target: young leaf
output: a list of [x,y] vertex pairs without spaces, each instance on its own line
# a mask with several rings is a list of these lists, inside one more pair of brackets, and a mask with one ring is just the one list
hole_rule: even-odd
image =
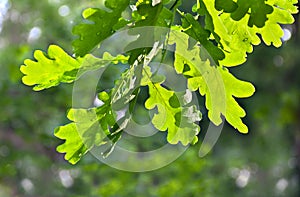
[[28,59],[24,61],[24,65],[21,66],[20,71],[25,75],[22,79],[23,83],[29,86],[36,85],[33,89],[37,91],[55,86],[59,84],[60,82],[69,83],[73,81],[73,79],[71,79],[67,76],[64,76],[64,73],[80,67],[81,63],[82,63],[82,59],[75,59],[70,56],[58,46],[54,45],[50,45],[48,49],[48,55],[39,50],[34,51],[34,55],[35,61]]
[[196,40],[200,42],[200,44],[202,44],[213,59],[215,62],[216,63],[218,64],[219,61],[225,58],[225,55],[223,51],[212,43],[209,39],[211,33],[207,30],[206,30],[200,25],[198,21],[196,21],[194,17],[190,14],[186,14],[182,19],[182,25],[183,31]]
[[199,110],[197,110],[196,106],[187,106],[181,107],[180,105],[180,101],[185,100],[181,104],[185,105],[191,102],[191,100],[182,98],[178,98],[179,96],[178,94],[161,86],[161,83],[153,83],[151,80],[151,72],[148,66],[144,73],[145,74],[144,78],[148,78],[148,80],[144,79],[142,81],[142,85],[148,85],[149,89],[149,97],[144,104],[147,109],[152,109],[157,108],[157,113],[153,116],[152,123],[157,130],[164,131],[168,130],[168,134],[167,139],[170,144],[176,144],[180,142],[184,145],[191,143],[197,142],[197,135],[200,131],[200,127],[194,122],[201,120],[201,114]]
[[54,134],[57,138],[65,140],[65,143],[57,147],[57,152],[62,153],[66,153],[64,158],[72,164],[76,164],[81,158],[82,156],[88,152],[88,148],[84,145],[82,139],[77,130],[76,125],[75,123],[71,123],[64,126],[61,126],[57,128],[54,132]]
[[112,11],[106,11],[101,9],[95,8],[89,8],[83,11],[82,17],[92,22],[93,23],[84,23],[74,26],[73,30],[73,34],[77,35],[80,37],[73,42],[74,51],[76,56],[83,56],[90,52],[93,48],[100,44],[101,41],[112,35],[117,28],[113,26],[118,26],[118,28],[123,27],[119,24],[127,25],[123,22],[119,23],[120,20],[123,21],[121,16],[123,11],[126,9],[129,4],[129,0],[105,0],[105,6]]
[[[65,142],[56,148],[57,152],[62,153],[66,153],[64,158],[72,164],[74,164],[78,162],[84,154],[86,154],[88,151],[92,146],[88,147],[88,145],[84,142],[82,134],[88,131],[92,131],[92,125],[97,124],[97,119],[94,115],[94,109],[92,110],[87,110],[81,109],[77,110],[73,109],[69,111],[68,115],[68,119],[74,122],[68,124],[63,126],[61,126],[55,129],[54,134],[57,138],[65,140]],[[75,122],[75,120],[73,113],[76,113],[76,116],[80,115],[80,118],[82,118],[80,122]],[[91,117],[92,115],[92,119],[88,119]]]
[[60,139],[66,140],[65,142],[57,147],[57,151],[61,153],[66,153],[65,158],[68,161],[73,164],[77,163],[83,155],[87,153],[93,146],[99,146],[107,142],[105,139],[110,134],[110,130],[115,124],[115,116],[110,106],[110,97],[106,98],[108,94],[102,91],[100,98],[105,104],[97,108],[85,109],[71,109],[68,113],[67,118],[73,122],[55,129],[54,135]]
[[[200,47],[196,45],[192,48],[188,46],[188,37],[181,34],[176,35],[176,32],[172,32],[170,36],[170,44],[176,44],[175,59],[174,66],[177,72],[188,77],[188,88],[193,91],[198,90],[202,96],[206,96],[206,107],[208,110],[208,117],[214,124],[218,125],[222,123],[221,115],[225,116],[226,120],[235,128],[237,128],[240,132],[245,133],[249,132],[247,126],[243,124],[241,118],[246,115],[244,110],[237,103],[234,98],[245,98],[250,96],[255,92],[254,86],[250,83],[239,80],[229,73],[228,70],[219,66],[211,66],[209,61],[203,61],[200,57]],[[190,69],[184,69],[186,64]]]
[[294,18],[291,14],[296,14],[298,11],[297,6],[293,5],[299,2],[296,0],[286,1],[270,0],[266,2],[273,7],[274,11],[269,15],[268,16],[269,20],[266,23],[264,27],[258,30],[262,37],[262,40],[268,45],[274,45],[275,47],[279,47],[283,44],[281,38],[284,34],[280,24],[291,24],[295,22]]
[[[247,133],[248,129],[246,125],[240,120],[247,114],[239,105],[234,98],[246,98],[252,96],[255,91],[254,87],[251,83],[239,80],[229,73],[226,68],[216,67],[211,67],[209,63],[203,65],[206,66],[210,76],[202,77],[204,76],[195,76],[188,79],[188,85],[189,89],[194,90],[200,89],[198,90],[202,96],[206,96],[206,106],[208,110],[208,115],[211,121],[217,124],[221,124],[221,115],[224,115],[228,123],[230,124],[240,132],[243,133]],[[212,75],[221,75],[223,85],[215,83],[215,79]],[[218,89],[223,86],[224,86],[225,97],[224,100],[217,97],[220,97]]]
[[[298,0],[288,1],[270,0],[263,3],[262,0],[255,2],[249,1],[251,5],[243,0],[237,1],[242,4],[236,13],[234,11],[234,15],[233,19],[231,13],[224,13],[215,9],[215,6],[220,6],[217,0],[216,5],[214,0],[204,0],[200,2],[204,5],[198,9],[199,14],[205,14],[207,20],[205,26],[206,28],[215,33],[214,36],[217,35],[216,41],[220,44],[225,53],[225,59],[219,62],[221,65],[228,66],[236,66],[245,62],[247,54],[253,51],[253,45],[257,45],[261,43],[261,41],[257,34],[260,34],[263,41],[268,45],[273,44],[276,48],[282,45],[281,37],[283,36],[283,31],[280,26],[280,24],[290,24],[294,22],[292,14],[298,13],[295,4]],[[252,8],[250,14],[240,14],[245,12],[244,9],[248,9],[249,5]],[[257,11],[260,7],[261,3],[263,12]],[[270,7],[272,7],[273,12],[272,13]],[[244,15],[244,17],[240,17]]]
[[83,57],[74,58],[69,55],[62,49],[58,46],[54,45],[50,45],[48,49],[48,53],[46,54],[39,50],[34,51],[34,55],[35,61],[28,59],[26,59],[20,69],[24,75],[22,79],[23,83],[29,86],[34,85],[33,90],[38,91],[59,85],[59,83],[69,83],[73,82],[83,73],[88,70],[91,70],[106,66],[110,63],[126,62],[128,59],[127,57],[120,55],[116,57],[111,56],[109,53],[104,53],[103,58],[97,58],[89,54]]

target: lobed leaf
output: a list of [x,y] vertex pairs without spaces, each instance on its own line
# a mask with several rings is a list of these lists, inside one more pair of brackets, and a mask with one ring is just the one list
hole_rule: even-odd
[[[150,80],[142,80],[144,85],[148,84],[149,90],[149,98],[146,100],[145,105],[146,108],[151,110],[152,109],[157,108],[157,112],[152,119],[152,123],[155,127],[157,129],[161,131],[168,131],[167,139],[170,144],[176,144],[180,142],[184,145],[188,145],[190,143],[194,143],[198,140],[197,135],[200,131],[200,127],[194,122],[201,120],[201,114],[199,110],[194,105],[190,106],[182,106],[188,104],[192,101],[183,97],[181,99],[178,94],[161,86],[162,82],[158,83],[151,82],[151,72],[149,68],[144,72],[147,72],[147,76],[144,77]],[[180,104],[181,101],[186,101],[184,102]],[[190,92],[185,93],[189,94]]]
[[36,61],[28,59],[24,60],[24,65],[21,66],[20,71],[25,75],[22,79],[23,83],[29,86],[34,86],[32,90],[38,91],[59,85],[61,83],[72,83],[86,71],[95,69],[106,66],[111,63],[116,64],[120,62],[124,63],[127,62],[128,58],[122,55],[115,57],[112,56],[108,53],[104,53],[102,58],[97,58],[89,54],[83,57],[74,58],[66,53],[65,51],[58,46],[54,45],[50,45],[48,49],[48,53],[46,54],[39,50],[34,51],[34,57]]
[[[90,132],[90,133],[94,132],[94,127],[98,127],[98,122],[97,118],[95,114],[95,109],[86,110],[84,109],[71,109],[68,114],[68,119],[74,122],[61,126],[55,129],[54,134],[57,138],[65,140],[65,142],[57,147],[57,151],[60,153],[66,153],[64,158],[72,164],[74,164],[78,162],[84,154],[85,154],[92,148],[91,144],[85,144],[84,140],[82,135],[86,132]],[[99,131],[99,137],[103,136]],[[82,120],[78,120],[79,117]],[[75,118],[73,118],[76,117],[76,121]]]
[[[153,6],[150,1],[146,0],[141,0],[136,3],[137,10],[132,13],[132,17],[134,21],[134,28],[146,26],[147,27],[152,26],[169,27],[173,18],[173,13],[169,10],[164,7],[162,2]],[[130,43],[127,47],[129,49],[133,49],[128,52],[130,55],[129,64],[133,64],[136,59],[142,54],[146,54],[152,51],[150,47],[136,49],[135,45],[136,46],[140,46],[140,44],[146,45],[148,44],[153,45],[154,38],[157,38],[157,34],[159,37],[164,32],[155,32],[155,28],[154,30],[149,29],[149,32],[141,34],[139,34],[139,38],[134,42]]]
[[[172,25],[174,14],[169,10],[176,9],[181,2],[180,0],[174,3],[169,0],[138,0],[130,22],[123,18],[121,13],[130,5],[130,0],[105,0],[105,9],[91,8],[84,10],[82,15],[86,22],[73,27],[73,34],[78,36],[73,45],[76,58],[69,55],[62,49],[55,45],[50,45],[47,54],[37,49],[34,53],[35,60],[26,59],[20,69],[25,76],[21,79],[24,84],[31,86],[37,91],[52,87],[62,83],[72,83],[86,71],[105,66],[110,63],[129,62],[132,66],[124,72],[109,94],[102,92],[97,96],[105,103],[100,107],[88,109],[71,109],[67,116],[71,123],[55,128],[55,136],[66,141],[57,147],[57,151],[65,154],[65,159],[75,165],[92,147],[111,142],[111,147],[102,154],[106,156],[113,150],[115,144],[120,138],[121,132],[126,126],[131,117],[131,113],[140,85],[149,87],[149,97],[145,103],[145,107],[150,110],[157,109],[151,122],[159,130],[168,132],[167,141],[172,144],[181,143],[185,145],[196,142],[200,127],[195,123],[201,119],[201,112],[191,102],[191,91],[198,91],[204,97],[209,119],[218,126],[222,121],[221,117],[224,116],[227,122],[242,133],[248,133],[248,128],[241,120],[246,114],[243,108],[237,103],[236,98],[243,98],[250,97],[256,90],[251,83],[240,80],[233,76],[226,67],[236,66],[245,62],[248,53],[253,52],[253,45],[259,45],[262,40],[265,44],[277,47],[282,45],[283,30],[279,24],[290,24],[294,22],[293,14],[297,13],[296,0],[197,0],[197,5],[192,8],[199,15],[184,14],[178,10],[182,18],[182,26],[175,28],[185,32],[180,34],[173,31],[168,37],[168,44],[176,46],[174,67],[177,73],[182,74],[187,78],[188,90],[182,94],[163,87],[164,77],[153,75],[148,64],[161,48],[156,48],[160,42],[156,42],[153,46],[137,49],[131,49],[139,42],[151,42],[156,35],[164,37],[167,32],[148,31],[146,35],[142,34],[136,41],[128,45],[130,58],[121,55],[114,57],[105,52],[102,58],[96,58],[88,53],[116,31],[130,23],[131,27],[159,26],[168,27]],[[129,110],[126,111],[126,115],[117,122],[112,107],[120,109],[129,103]],[[199,16],[206,16],[202,26]],[[147,60],[147,54],[151,54],[151,49],[154,54]],[[144,66],[137,64],[144,58]],[[187,36],[194,37],[194,41]]]
[[[206,19],[205,28],[214,33],[215,40],[219,43],[219,47],[222,48],[225,54],[225,58],[220,63],[221,65],[228,66],[236,66],[246,62],[247,53],[251,53],[253,50],[253,45],[257,45],[261,43],[261,39],[257,36],[260,34],[263,41],[268,45],[274,45],[276,48],[282,45],[281,37],[283,36],[283,31],[280,26],[280,24],[290,24],[294,22],[292,14],[298,13],[297,7],[293,4],[297,4],[297,0],[288,1],[272,0],[265,1],[261,0],[253,2],[252,1],[240,0],[236,2],[237,7],[234,9],[225,5],[219,1],[211,0],[203,0],[197,10],[200,15],[205,15]],[[224,13],[223,10],[229,13]],[[232,3],[231,6],[235,7]]]
[[202,44],[213,59],[216,63],[225,58],[225,55],[223,51],[212,43],[209,39],[210,39],[210,36],[211,32],[207,30],[206,30],[200,25],[198,21],[196,21],[194,17],[190,14],[186,14],[182,19],[182,24],[183,32],[187,33],[188,35],[192,37],[196,40],[200,42],[200,44]]
[[78,162],[84,154],[86,154],[89,150],[95,146],[99,146],[103,144],[107,143],[106,138],[111,135],[110,129],[116,124],[115,115],[111,108],[110,103],[110,97],[106,92],[102,92],[99,97],[104,103],[103,105],[97,108],[85,109],[71,109],[68,113],[67,118],[73,122],[55,129],[54,135],[60,139],[66,140],[65,142],[57,147],[57,151],[61,153],[66,153],[64,158],[73,164]]
[[193,91],[199,90],[200,94],[205,97],[206,102],[205,103],[208,110],[208,117],[214,124],[218,125],[222,123],[221,115],[225,116],[227,122],[242,133],[248,133],[248,128],[240,119],[246,115],[245,111],[241,108],[235,100],[235,98],[245,98],[250,96],[254,93],[255,89],[251,83],[242,81],[230,74],[228,70],[219,66],[211,66],[211,62],[207,60],[207,61],[201,59],[200,54],[203,49],[196,45],[192,47],[188,45],[188,36],[186,36],[172,32],[169,39],[170,44],[176,44],[175,59],[174,66],[177,72],[177,73],[185,75],[188,79],[188,88]]
[[232,0],[215,0],[215,6],[216,10],[220,11],[224,10],[224,12],[230,12],[228,13],[234,12],[237,8],[238,7],[237,3]]
[[101,9],[95,8],[89,8],[84,10],[82,14],[83,18],[91,22],[92,23],[82,23],[74,26],[73,30],[73,34],[78,35],[78,39],[73,41],[74,52],[76,56],[84,56],[97,46],[102,41],[113,34],[116,30],[126,25],[126,20],[122,19],[122,12],[126,9],[129,4],[129,0],[106,0],[105,3],[106,8],[110,9],[110,11],[106,11]]
[[268,20],[267,15],[273,12],[273,7],[265,3],[265,0],[257,0],[253,1],[245,0],[238,0],[236,9],[232,12],[231,13],[231,18],[237,21],[238,21],[245,17],[246,14],[249,14],[248,26],[251,27],[254,25],[259,28],[260,28],[264,26],[266,21]]

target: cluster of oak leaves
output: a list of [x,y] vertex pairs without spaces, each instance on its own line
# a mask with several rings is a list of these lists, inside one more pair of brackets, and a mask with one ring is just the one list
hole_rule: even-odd
[[[94,146],[98,146],[109,143],[113,146],[120,138],[132,111],[130,109],[134,104],[139,92],[134,87],[148,86],[149,92],[149,97],[145,102],[145,108],[149,110],[156,110],[152,120],[153,126],[159,130],[168,132],[167,139],[169,143],[176,144],[180,142],[184,145],[196,143],[200,128],[196,121],[201,121],[201,114],[195,105],[190,104],[190,92],[197,91],[205,98],[205,105],[208,111],[208,117],[216,126],[222,123],[222,115],[229,124],[242,133],[248,133],[248,128],[241,120],[246,114],[234,98],[248,98],[254,93],[255,89],[251,83],[239,80],[229,72],[228,68],[243,64],[246,60],[247,54],[253,52],[253,45],[258,45],[262,43],[279,47],[282,43],[281,39],[283,35],[282,24],[291,24],[295,21],[292,15],[297,13],[297,0],[198,0],[189,13],[180,12],[181,0],[140,0],[136,1],[124,0],[105,0],[105,8],[89,8],[83,11],[82,15],[84,19],[82,23],[73,27],[73,34],[79,37],[72,43],[74,56],[70,56],[58,46],[50,45],[47,52],[36,50],[34,54],[34,60],[26,59],[20,69],[24,75],[22,79],[23,83],[29,86],[33,86],[33,90],[38,91],[65,83],[71,83],[78,79],[84,72],[100,68],[110,64],[128,64],[129,68],[120,76],[113,89],[98,93],[98,98],[104,103],[99,107],[84,109],[70,109],[67,116],[71,123],[58,127],[55,131],[55,136],[66,141],[57,148],[57,152],[65,153],[65,159],[74,164],[79,161],[82,156]],[[142,48],[130,50],[123,54],[112,55],[105,52],[102,57],[95,57],[90,53],[100,46],[101,42],[121,30],[148,26],[157,27],[163,27],[173,30],[166,33],[164,42],[159,42],[163,47]],[[173,68],[187,79],[187,89],[185,93],[178,93],[168,89],[162,85],[165,79],[158,80],[149,65],[149,55],[156,49],[155,53],[164,53],[163,49],[167,45],[175,45]],[[116,121],[116,114],[112,106],[119,104],[130,105],[125,118]],[[206,60],[201,57],[201,52],[204,48],[211,58]],[[175,16],[182,20],[178,25],[174,23]],[[196,41],[191,47],[190,36]]]

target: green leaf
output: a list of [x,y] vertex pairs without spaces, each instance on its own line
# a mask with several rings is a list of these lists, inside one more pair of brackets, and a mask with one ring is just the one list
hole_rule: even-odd
[[[206,106],[208,110],[208,115],[211,121],[218,125],[221,123],[221,115],[225,116],[227,122],[230,124],[240,132],[243,133],[247,133],[248,129],[246,125],[242,122],[241,118],[245,117],[246,113],[239,105],[234,98],[246,98],[252,96],[255,91],[254,87],[251,83],[239,80],[229,73],[227,69],[219,67],[211,67],[207,62],[206,66],[209,71],[210,75],[205,77],[201,76],[196,76],[188,79],[188,85],[189,89],[194,90],[200,89],[198,90],[202,96],[206,96]],[[221,75],[223,85],[217,83],[213,75]],[[218,91],[219,87],[224,88],[225,94],[225,98],[222,99],[218,93],[223,91]]]
[[231,0],[215,0],[215,6],[216,10],[220,11],[223,10],[225,11],[223,12],[230,12],[230,13],[236,10],[237,8],[237,3]]
[[58,146],[56,150],[60,153],[66,153],[64,158],[72,164],[76,164],[81,158],[82,156],[88,152],[88,148],[84,145],[82,139],[77,130],[76,125],[75,123],[70,123],[70,124],[63,126],[61,126],[55,129],[54,134],[57,138],[65,140],[65,143],[59,146]]
[[[133,12],[132,15],[133,19],[135,22],[134,27],[140,27],[147,26],[145,27],[152,26],[169,27],[173,18],[173,14],[170,10],[166,9],[163,5],[163,3],[160,3],[154,6],[152,6],[151,2],[147,0],[141,0],[143,1],[138,1],[136,5],[137,7],[137,11]],[[145,46],[145,42],[151,44],[149,45],[153,45],[156,38],[160,36],[162,32],[157,32],[153,31],[156,29],[149,29],[149,32],[139,34],[139,38],[135,41],[131,43],[126,47],[130,49],[135,48],[132,50],[127,52],[130,54],[129,64],[133,64],[136,59],[142,54],[146,54],[150,52],[151,51],[151,47],[150,47],[135,49],[136,47],[134,46],[140,46],[141,42]],[[131,33],[131,31],[128,32]],[[137,33],[139,32],[134,32]]]
[[[294,22],[293,14],[297,13],[296,0],[197,0],[197,4],[192,9],[198,15],[185,14],[177,9],[181,2],[180,0],[140,0],[136,1],[122,0],[106,0],[104,9],[90,8],[83,11],[82,15],[86,22],[73,27],[73,34],[79,37],[73,42],[74,58],[58,46],[50,45],[47,54],[37,49],[34,53],[35,60],[26,59],[20,69],[25,76],[22,79],[24,84],[32,86],[34,90],[41,90],[55,86],[61,83],[71,83],[87,71],[103,67],[111,63],[115,64],[129,62],[130,66],[115,83],[115,87],[109,93],[103,92],[98,94],[99,99],[105,103],[100,107],[88,109],[71,109],[67,116],[71,123],[55,128],[55,136],[66,141],[57,147],[57,151],[65,154],[65,159],[74,165],[85,154],[95,146],[108,145],[109,149],[102,152],[105,157],[111,153],[131,117],[139,90],[140,85],[149,87],[149,97],[144,104],[148,110],[156,110],[151,123],[159,130],[168,132],[167,139],[169,143],[175,144],[180,142],[184,145],[197,142],[200,127],[195,123],[201,119],[201,114],[197,107],[191,103],[192,97],[191,91],[198,91],[204,97],[209,119],[216,125],[221,124],[223,115],[227,122],[242,133],[248,133],[248,128],[241,120],[246,114],[243,108],[237,103],[236,98],[243,98],[250,97],[256,90],[251,83],[240,80],[233,76],[226,67],[236,66],[245,62],[248,53],[253,52],[253,45],[259,45],[262,40],[265,44],[277,47],[282,45],[281,37],[284,35],[280,24],[290,24]],[[168,44],[176,46],[174,67],[177,73],[184,75],[187,79],[187,92],[175,92],[164,86],[165,77],[152,73],[148,65],[152,59],[159,51],[163,51],[161,64],[165,56],[165,39],[167,37]],[[105,52],[102,58],[93,57],[89,52],[99,46],[102,41],[127,25],[129,29],[128,34],[140,36],[126,48],[130,58],[120,55],[114,57]],[[143,34],[134,31],[134,27],[158,26],[163,27],[171,27],[174,22],[174,10],[180,12],[182,24],[171,28],[178,29],[184,33],[171,32],[171,36],[167,36],[168,32],[158,31],[154,29]],[[117,122],[114,110],[123,108],[125,104],[129,105],[125,115]],[[130,3],[133,7],[130,21],[122,17],[124,13],[128,16],[127,9]],[[145,48],[134,48],[146,43]],[[137,65],[144,60],[144,64]]]
[[[59,138],[65,140],[65,143],[57,147],[57,151],[61,153],[66,153],[64,158],[70,162],[70,163],[74,164],[78,162],[83,155],[87,153],[87,151],[91,149],[94,143],[93,141],[93,137],[97,137],[100,141],[106,136],[99,131],[99,125],[97,116],[94,109],[84,110],[86,109],[71,109],[68,114],[68,119],[74,122],[57,128],[56,127],[54,135]],[[92,136],[86,139],[82,138],[84,133],[85,137],[88,132]]]
[[152,5],[150,1],[146,0],[141,0],[143,1],[138,1],[136,5],[137,9],[137,11],[133,13],[133,17],[136,19],[135,23],[135,27],[150,26],[159,26],[168,27],[170,24],[171,20],[173,16],[173,13],[164,7],[162,3],[155,4],[155,6]]
[[73,30],[73,34],[78,35],[78,39],[74,40],[73,44],[74,50],[76,56],[83,56],[90,52],[94,48],[102,41],[113,34],[115,30],[120,28],[124,25],[125,26],[126,24],[121,16],[123,11],[126,9],[129,4],[129,0],[106,0],[105,3],[106,8],[110,9],[110,11],[106,11],[101,9],[95,8],[89,8],[83,11],[82,15],[84,19],[87,19],[91,23],[84,23],[74,26]]
[[249,16],[248,26],[253,27],[253,25],[254,25],[259,28],[263,27],[264,26],[266,21],[268,20],[267,15],[273,12],[273,7],[265,3],[265,0],[257,0],[253,1],[245,0],[238,0],[237,3],[237,8],[233,13],[232,11],[231,16],[234,20],[238,21],[244,17],[249,12],[250,18]]
[[297,7],[294,5],[299,1],[295,0],[287,1],[270,0],[266,2],[272,6],[273,6],[274,11],[269,15],[269,19],[266,23],[264,27],[258,30],[262,37],[262,40],[268,45],[273,45],[276,47],[280,47],[282,44],[281,38],[284,34],[282,29],[280,25],[278,24],[291,24],[295,21],[293,16],[291,15],[298,13]]
[[[228,123],[229,123],[243,133],[248,133],[248,128],[240,119],[246,115],[245,111],[241,108],[235,100],[235,98],[245,98],[250,96],[254,93],[255,89],[251,83],[242,81],[237,79],[232,75],[230,74],[228,70],[219,66],[211,66],[209,61],[203,61],[200,57],[200,47],[196,45],[192,47],[188,45],[188,36],[186,36],[181,33],[172,32],[169,39],[170,44],[176,44],[175,59],[174,66],[177,72],[177,73],[185,75],[188,79],[188,88],[193,91],[199,90],[200,94],[206,98],[206,107],[208,110],[208,117],[214,124],[218,125],[222,123],[221,115],[225,116]],[[188,65],[188,69],[184,68]]]
[[28,59],[26,59],[20,69],[24,75],[22,79],[23,83],[29,86],[33,86],[34,84],[33,90],[38,91],[59,85],[59,83],[70,83],[77,79],[83,73],[88,70],[91,70],[106,66],[110,63],[114,63],[116,64],[119,62],[125,63],[128,59],[127,57],[120,55],[116,57],[111,56],[109,53],[104,53],[103,58],[97,58],[89,54],[83,57],[74,58],[69,55],[62,49],[58,46],[54,45],[50,45],[48,49],[48,53],[46,54],[39,50],[34,51],[34,57],[36,61]]
[[58,85],[60,82],[69,83],[74,81],[67,76],[64,76],[64,73],[80,67],[81,63],[82,63],[82,59],[75,59],[70,56],[58,46],[54,45],[50,45],[48,49],[48,55],[39,50],[34,51],[34,55],[35,61],[28,59],[24,61],[24,65],[21,66],[20,71],[25,75],[22,79],[23,83],[29,86],[36,85],[33,89],[37,91]]
[[[147,84],[149,88],[149,97],[146,101],[144,106],[148,109],[152,109],[157,108],[157,113],[153,116],[152,123],[157,130],[164,131],[168,130],[168,134],[167,139],[170,144],[176,144],[180,142],[184,145],[198,141],[197,140],[197,135],[200,131],[200,127],[194,122],[201,120],[201,114],[199,110],[194,105],[190,106],[186,106],[182,107],[190,102],[181,102],[182,106],[178,105],[177,101],[178,102],[188,100],[183,98],[179,98],[180,96],[173,91],[167,89],[162,87],[160,83],[154,83],[150,81],[144,80],[143,85]],[[147,69],[148,75],[144,78],[151,76],[149,69]]]
[[116,123],[115,119],[115,115],[110,106],[110,98],[108,94],[103,92],[98,96],[103,99],[104,105],[97,108],[85,109],[71,109],[68,113],[67,118],[73,122],[55,129],[54,135],[60,139],[66,140],[65,142],[57,147],[57,151],[61,153],[66,153],[64,158],[73,164],[78,162],[84,154],[85,154],[94,146],[99,146],[108,142],[106,139],[109,134],[110,136],[110,130]]
[[[243,0],[238,1],[241,5],[234,13],[233,11],[235,21],[232,18],[232,14],[216,10],[214,6],[219,6],[219,2],[217,5],[214,0],[202,0],[203,6],[198,9],[199,14],[205,14],[206,18],[207,18],[205,28],[215,33],[214,36],[216,40],[225,53],[225,59],[219,62],[221,65],[228,66],[236,66],[246,62],[247,53],[253,52],[253,45],[257,45],[261,43],[261,38],[257,35],[260,34],[263,41],[268,45],[272,44],[276,47],[280,47],[282,43],[281,38],[284,34],[279,24],[290,24],[294,22],[292,14],[297,13],[297,8],[293,5],[298,2],[296,0],[290,1],[269,0],[265,2],[262,0],[257,1],[248,3]],[[241,17],[249,5],[251,8],[250,14],[244,14],[244,17]],[[272,7],[273,12],[270,12],[270,7]]]
[[111,102],[115,110],[119,110],[122,109],[130,103],[135,97],[134,92],[138,89],[139,89],[142,76],[142,66],[140,63],[139,65],[133,64],[129,69],[122,73],[121,77],[115,82],[115,86],[112,91],[112,97]]
[[231,13],[232,20],[233,19],[237,21],[238,21],[245,17],[246,14],[249,14],[250,16],[248,23],[248,26],[252,27],[254,25],[260,28],[264,26],[266,21],[268,20],[267,15],[273,12],[273,7],[265,3],[267,1],[263,0],[250,1],[248,0],[239,0],[235,2],[231,0],[216,0],[215,3],[215,8],[219,11],[224,10],[224,12]]
[[202,27],[198,21],[196,21],[194,17],[190,14],[184,14],[186,15],[181,15],[183,16],[182,21],[182,25],[183,31],[193,38],[198,41],[203,45],[215,62],[216,63],[218,64],[219,60],[221,60],[225,58],[225,55],[223,51],[212,43],[209,39],[211,33],[209,32],[211,31],[206,30]]

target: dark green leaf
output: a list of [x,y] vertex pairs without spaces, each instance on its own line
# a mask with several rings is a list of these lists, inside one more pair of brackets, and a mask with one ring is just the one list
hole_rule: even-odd
[[215,8],[220,11],[223,10],[225,11],[223,12],[230,12],[230,13],[236,10],[238,6],[237,6],[236,2],[235,2],[231,0],[215,0]]
[[77,25],[73,28],[73,34],[77,35],[80,37],[73,42],[74,51],[77,56],[83,56],[90,52],[94,48],[102,41],[113,34],[115,30],[120,28],[124,25],[127,25],[121,17],[122,12],[126,9],[129,4],[129,0],[105,0],[105,6],[112,11],[108,12],[101,9],[95,8],[89,8],[83,11],[82,17],[93,23],[84,23]]
[[202,27],[198,21],[196,21],[194,17],[190,14],[185,14],[183,18],[182,19],[182,23],[183,31],[193,38],[201,43],[213,59],[215,63],[219,64],[219,61],[225,58],[225,55],[223,51],[215,45],[213,43],[209,38],[211,33],[209,32],[211,31],[206,30]]
[[235,20],[239,20],[243,18],[245,15],[249,13],[250,17],[248,23],[248,24],[251,28],[254,25],[260,28],[264,26],[266,21],[268,20],[267,15],[273,12],[273,7],[265,3],[265,0],[257,0],[253,1],[245,0],[238,0],[237,3],[238,7],[235,11],[231,13],[231,17]]

